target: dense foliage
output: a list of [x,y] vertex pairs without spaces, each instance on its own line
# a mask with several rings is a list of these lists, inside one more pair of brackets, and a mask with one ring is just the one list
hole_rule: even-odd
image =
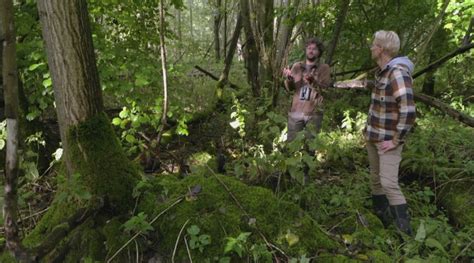
[[[277,105],[272,107],[272,93],[264,87],[260,97],[254,97],[240,53],[235,55],[229,81],[239,88],[216,89],[216,82],[193,66],[199,65],[218,77],[225,65],[213,55],[212,20],[217,13],[226,14],[228,27],[219,31],[229,41],[239,9],[239,1],[224,0],[226,4],[219,8],[216,1],[166,1],[166,37],[169,77],[169,120],[161,145],[156,145],[155,137],[162,124],[163,92],[159,46],[159,1],[88,1],[98,67],[107,112],[128,158],[137,166],[150,173],[143,173],[126,207],[133,207],[125,218],[113,218],[101,229],[102,239],[95,239],[96,233],[83,232],[85,240],[100,240],[107,250],[91,253],[108,259],[119,250],[118,259],[133,262],[152,258],[170,260],[177,248],[176,257],[186,261],[189,253],[200,262],[271,262],[275,255],[291,262],[309,262],[311,258],[326,260],[433,262],[470,261],[474,256],[474,206],[472,197],[474,176],[474,130],[439,111],[417,102],[418,120],[406,144],[400,171],[400,179],[410,206],[415,237],[400,236],[393,226],[385,229],[371,211],[368,162],[361,132],[365,124],[371,94],[362,90],[326,90],[323,129],[305,150],[303,135],[290,143],[286,142],[286,116],[291,96],[281,88]],[[24,120],[19,197],[20,222],[27,245],[38,243],[51,226],[36,225],[46,211],[64,200],[80,204],[90,201],[91,195],[75,182],[83,175],[72,178],[62,177],[61,157],[62,151],[56,122],[52,83],[47,64],[35,0],[15,1],[17,34],[18,64],[21,86],[20,98]],[[373,67],[368,47],[374,31],[381,29],[396,30],[402,38],[402,53],[412,57],[418,70],[460,46],[474,11],[474,0],[450,0],[445,9],[442,0],[402,1],[352,1],[336,49],[333,70],[335,80],[353,77],[360,73],[339,75],[338,72]],[[433,73],[436,79],[433,96],[469,116],[474,116],[473,72],[474,58],[471,50],[448,61]],[[332,37],[340,1],[305,1],[295,17],[298,32],[288,58],[289,65],[301,59],[304,37],[316,35],[328,43]],[[113,169],[129,169],[124,167],[104,167],[105,160],[98,158],[97,166],[83,169],[104,169],[104,179],[113,178]],[[274,11],[275,18],[295,11],[292,6],[278,5]],[[6,128],[4,121],[0,125],[0,149],[4,149]],[[421,76],[415,80],[415,92],[421,92],[425,79]],[[310,182],[304,182],[304,167],[309,167]],[[51,203],[55,192],[61,197],[58,203]],[[202,193],[191,192],[197,185],[202,187]],[[275,242],[276,248],[270,250],[267,242]],[[243,46],[246,42],[242,36],[238,45]],[[156,223],[152,219],[165,213]],[[111,191],[118,200],[120,192]],[[84,262],[93,262],[93,258],[84,258]],[[228,190],[218,178],[230,186]],[[173,204],[180,197],[183,203]]]

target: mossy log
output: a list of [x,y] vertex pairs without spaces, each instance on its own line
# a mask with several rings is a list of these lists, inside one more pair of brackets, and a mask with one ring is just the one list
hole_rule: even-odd
[[441,190],[440,201],[441,205],[445,207],[451,220],[457,224],[470,227],[474,227],[474,187],[472,183],[454,182],[456,183],[450,183],[445,187]]
[[[314,255],[322,251],[330,252],[338,248],[338,244],[327,235],[318,224],[297,205],[286,201],[278,200],[270,190],[260,187],[248,186],[234,178],[218,175],[207,177],[200,175],[192,175],[180,180],[173,176],[161,176],[152,181],[155,191],[146,193],[139,204],[139,210],[144,212],[148,215],[155,215],[169,206],[176,198],[185,194],[192,188],[197,185],[201,186],[202,192],[195,198],[188,198],[184,201],[167,212],[154,226],[161,240],[159,248],[160,254],[171,256],[179,232],[187,220],[191,220],[187,226],[195,225],[200,228],[200,234],[205,234],[211,236],[211,243],[205,247],[202,252],[198,250],[191,250],[193,261],[199,262],[219,256],[224,256],[224,249],[227,237],[237,237],[240,233],[247,232],[252,233],[249,238],[250,244],[266,244],[260,233],[270,242],[274,244],[290,256],[295,256],[305,254]],[[187,260],[188,256],[184,241],[179,241],[176,259],[178,263]],[[163,202],[158,201],[157,196],[162,196],[165,192],[167,196],[167,201]],[[229,194],[232,193],[244,209],[244,212]],[[293,240],[287,238],[291,232]],[[226,256],[234,256],[238,259],[237,255],[230,254]],[[228,189],[227,191],[223,185],[224,183]]]

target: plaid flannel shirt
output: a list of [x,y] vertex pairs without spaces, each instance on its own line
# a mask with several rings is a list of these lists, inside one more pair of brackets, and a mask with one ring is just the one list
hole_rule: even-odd
[[414,82],[407,68],[403,64],[398,64],[391,67],[387,66],[376,74],[376,78],[375,87],[372,88],[371,101],[365,134],[367,141],[378,142],[392,140],[396,146],[403,142],[406,135],[412,127],[415,121],[416,116],[414,99],[412,82]]

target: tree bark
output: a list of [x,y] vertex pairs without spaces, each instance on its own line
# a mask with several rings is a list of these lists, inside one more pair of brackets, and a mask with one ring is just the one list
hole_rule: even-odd
[[160,37],[160,50],[162,70],[163,84],[163,95],[164,93],[163,102],[163,111],[161,121],[161,127],[157,139],[157,147],[159,147],[163,133],[167,124],[168,94],[167,71],[166,51],[165,40],[165,23],[164,4],[164,0],[160,0],[160,33],[159,31]]
[[350,0],[341,0],[340,7],[338,8],[339,12],[336,21],[333,33],[332,35],[333,37],[329,45],[329,46],[326,58],[326,63],[330,65],[331,65],[332,61],[336,48],[339,37],[350,5]]
[[58,0],[50,1],[38,1],[38,9],[40,14],[49,66],[53,83],[58,119],[68,174],[73,174],[73,168],[69,159],[69,141],[67,137],[67,131],[72,127],[103,111],[103,103],[97,68],[95,62],[95,58],[88,16],[85,1],[75,0],[67,2],[70,4],[60,4]]
[[244,52],[245,66],[247,73],[247,79],[252,89],[253,96],[257,98],[260,97],[261,91],[260,92],[259,73],[259,54],[256,45],[255,39],[252,31],[250,19],[249,0],[240,0],[240,4],[242,20],[243,27],[245,35],[245,42],[243,45]]
[[[101,212],[108,215],[122,214],[133,207],[132,191],[137,178],[137,172],[132,166],[124,153],[107,117],[103,111],[102,94],[97,70],[86,2],[85,0],[39,0],[38,6],[49,67],[51,73],[59,125],[64,150],[65,162],[69,179],[76,178],[79,185],[83,185],[92,197],[91,201],[83,204],[86,206],[92,205],[92,200],[101,200],[107,208]],[[51,208],[47,213],[58,214],[57,218],[70,216],[59,206]]]
[[227,0],[224,0],[224,11],[223,20],[224,24],[223,29],[223,53],[225,57],[227,54],[227,32],[228,28],[227,24],[228,20]]
[[295,0],[292,2],[288,1],[284,1],[285,7],[293,7],[293,12],[289,13],[283,17],[283,22],[280,29],[277,33],[279,41],[277,43],[275,53],[271,62],[272,66],[273,76],[272,99],[272,105],[276,106],[278,98],[282,84],[281,78],[281,74],[283,67],[287,65],[287,60],[292,34],[295,24],[295,18],[299,8],[301,0]]
[[19,229],[17,223],[18,208],[17,197],[17,186],[19,170],[19,158],[18,154],[19,144],[19,115],[18,78],[16,55],[16,31],[15,33],[13,2],[12,0],[0,0],[0,5],[1,31],[3,36],[2,47],[2,70],[5,108],[5,113],[7,129],[5,171],[5,192],[3,212],[4,210],[4,224],[6,244],[7,249],[20,261],[28,261],[28,255],[20,242],[19,233]]
[[239,12],[238,16],[235,29],[229,46],[229,49],[224,62],[224,68],[222,73],[219,79],[218,86],[218,88],[222,88],[228,81],[228,77],[230,69],[235,52],[242,27],[242,17]]
[[192,13],[193,5],[193,0],[188,0],[190,15],[190,29],[191,39],[194,39],[193,18],[193,11]]
[[221,12],[222,4],[222,0],[216,0],[216,4],[214,18],[214,38],[215,54],[216,60],[219,61],[220,59],[220,35],[219,33],[220,25],[222,18]]
[[415,93],[414,95],[415,99],[438,109],[457,120],[470,126],[470,127],[474,127],[474,118],[473,118],[468,115],[454,109],[448,105],[438,100],[437,99],[421,93]]

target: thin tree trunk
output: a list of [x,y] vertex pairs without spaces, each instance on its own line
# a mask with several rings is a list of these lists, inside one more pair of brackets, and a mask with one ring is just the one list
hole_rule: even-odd
[[423,42],[421,45],[418,49],[419,50],[417,53],[416,63],[420,63],[425,55],[424,56],[427,47],[428,47],[433,37],[438,30],[440,26],[441,25],[446,12],[446,10],[449,4],[450,0],[444,0],[443,5],[441,8],[440,14],[436,17],[435,22],[431,24],[432,27],[426,38],[424,38]]
[[216,60],[219,61],[220,59],[220,35],[219,33],[221,20],[222,20],[221,10],[222,6],[222,0],[216,0],[216,4],[214,18],[214,38],[215,54]]
[[164,96],[163,101],[163,111],[161,121],[161,127],[157,139],[157,146],[159,147],[163,133],[167,124],[167,118],[166,120],[168,105],[168,93],[167,80],[166,57],[165,34],[165,17],[163,4],[164,0],[160,0],[160,46],[162,66],[163,82],[163,92]]
[[247,77],[252,89],[253,96],[257,98],[260,97],[259,69],[259,54],[256,45],[255,39],[252,31],[250,19],[249,0],[240,0],[240,4],[242,20],[243,27],[245,34],[245,42],[243,46],[244,52],[245,65],[247,72]]
[[280,78],[283,67],[287,65],[287,60],[290,44],[292,34],[295,24],[295,18],[299,8],[301,0],[296,0],[292,2],[285,1],[286,7],[293,6],[293,12],[283,17],[283,22],[281,28],[277,34],[277,38],[278,40],[274,56],[272,56],[273,81],[272,94],[272,104],[274,107],[277,105],[278,97],[282,85],[281,78]]
[[182,40],[182,30],[181,26],[182,28],[181,17],[181,10],[178,9],[177,12],[177,17],[178,23],[177,27],[178,31],[178,38],[181,43]]
[[227,54],[227,32],[228,28],[227,27],[228,17],[227,12],[228,14],[227,5],[227,0],[224,0],[224,15],[223,19],[224,23],[223,30],[223,53],[225,57]]
[[193,14],[192,9],[194,8],[193,5],[193,0],[190,0],[188,1],[190,13],[190,29],[191,39],[194,39],[194,35],[193,22]]
[[3,212],[4,210],[4,226],[6,246],[15,257],[20,261],[28,261],[28,256],[21,244],[19,236],[19,229],[17,223],[18,208],[17,197],[17,188],[19,164],[18,147],[19,149],[19,108],[18,85],[18,77],[16,57],[16,35],[14,21],[13,0],[0,0],[0,14],[2,30],[4,34],[2,57],[2,69],[4,94],[5,112],[7,127],[6,158],[5,169],[5,192]]
[[336,21],[334,29],[332,36],[333,36],[328,48],[326,59],[326,63],[330,65],[331,65],[338,41],[346,16],[347,18],[347,13],[349,9],[350,4],[351,0],[341,0],[340,7],[338,8],[339,12]]
[[229,49],[224,62],[224,68],[222,73],[219,79],[218,86],[220,88],[222,88],[228,81],[228,77],[233,58],[236,50],[238,39],[239,38],[242,27],[242,17],[239,12],[234,32],[230,42]]

